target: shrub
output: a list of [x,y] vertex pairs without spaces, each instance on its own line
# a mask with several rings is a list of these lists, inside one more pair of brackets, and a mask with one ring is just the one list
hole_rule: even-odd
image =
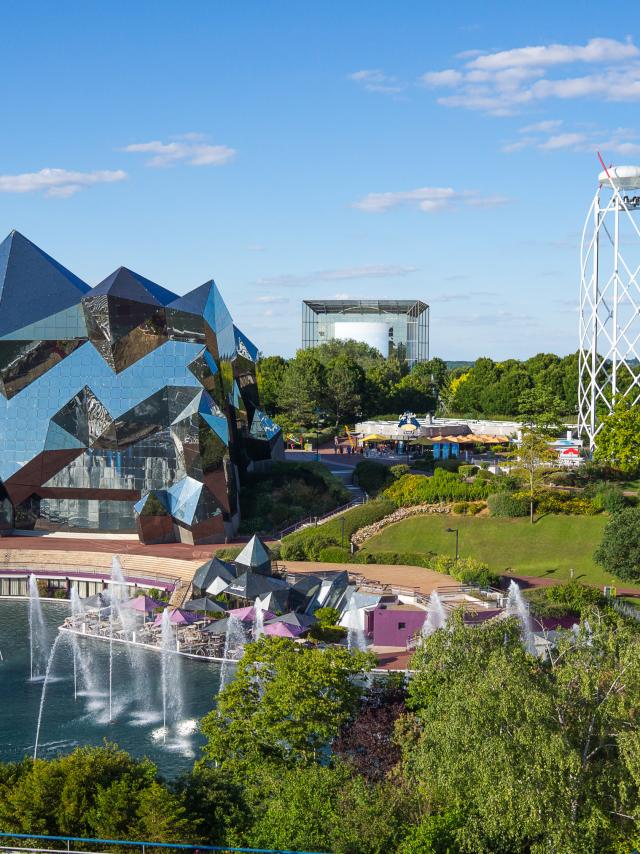
[[370,460],[363,460],[357,464],[355,471],[355,479],[360,487],[366,492],[373,495],[378,492],[391,481],[392,477],[389,469],[386,465]]
[[53,594],[53,598],[60,599],[67,599],[67,592],[66,588],[59,588],[55,590]]
[[482,511],[486,506],[486,502],[470,502],[467,506],[467,514],[471,515],[475,515]]
[[322,549],[319,554],[319,560],[323,562],[332,563],[347,563],[351,556],[349,548],[343,548],[339,546],[329,546]]
[[450,556],[440,555],[431,564],[436,571],[450,575],[463,584],[477,584],[481,586],[494,586],[498,584],[500,578],[499,574],[491,570],[487,564],[470,557],[456,559]]
[[536,510],[540,513],[562,513],[570,515],[594,515],[599,511],[595,504],[590,499],[582,497],[574,496],[570,493],[559,491],[548,491],[541,494],[536,501]]
[[340,617],[340,613],[337,608],[327,607],[322,607],[315,611],[314,615],[319,625],[323,627],[332,627],[338,624]]
[[597,509],[611,513],[617,513],[629,505],[628,501],[620,487],[610,483],[604,482],[590,490],[592,497],[592,502]]
[[454,514],[464,514],[468,512],[469,502],[461,501],[462,502],[457,502],[453,504],[451,509]]
[[530,510],[528,498],[517,493],[500,492],[492,494],[488,498],[487,503],[492,516],[512,518],[525,516],[529,515]]
[[605,527],[602,540],[594,554],[594,560],[605,569],[623,579],[634,581],[640,579],[640,508],[626,508],[612,515]]
[[477,472],[476,479],[481,480],[493,480],[496,476],[486,468],[482,468]]
[[389,471],[392,476],[397,479],[405,475],[410,473],[410,469],[409,465],[405,464],[393,465],[395,466],[390,467]]
[[547,598],[552,602],[566,606],[570,612],[580,613],[584,609],[602,603],[603,596],[599,589],[582,584],[576,580],[572,580],[566,583],[552,586],[546,589]]
[[440,468],[435,470],[434,476],[430,478],[419,475],[407,475],[396,481],[384,491],[384,495],[398,507],[429,503],[476,500],[486,498],[489,490],[487,483],[467,483],[458,475]]
[[458,473],[463,477],[470,477],[474,475],[479,471],[478,466],[474,465],[466,465],[460,465],[458,469]]

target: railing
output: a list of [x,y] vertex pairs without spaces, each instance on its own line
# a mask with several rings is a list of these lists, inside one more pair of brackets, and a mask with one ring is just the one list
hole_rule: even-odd
[[320,525],[347,510],[366,503],[366,498],[364,495],[336,508],[321,516],[310,516],[278,532],[276,536],[280,540],[285,536],[303,528],[307,527]]
[[149,841],[141,841],[122,840],[29,834],[10,833],[2,832],[0,836],[0,840],[44,840],[48,842],[63,842],[65,847],[29,847],[21,845],[6,845],[0,844],[0,851],[18,851],[41,852],[45,854],[58,854],[65,851],[75,854],[99,854],[90,848],[72,846],[72,843],[86,845],[121,846],[138,848],[145,854],[147,848],[152,849],[168,849],[177,851],[206,852],[221,852],[228,854],[232,852],[244,852],[248,854],[327,854],[327,852],[313,852],[278,848],[274,849],[202,845],[198,844],[168,843]]
[[[110,571],[108,567],[87,567],[59,564],[46,567],[35,567],[17,560],[11,567],[0,565],[0,577],[14,577],[24,575],[27,579],[32,573],[38,578],[54,580],[59,579],[83,580],[87,576],[86,580],[90,581],[97,580],[104,580],[108,582],[110,578]],[[135,568],[131,570],[123,568],[123,572],[125,576],[125,584],[135,584],[134,580],[129,582],[128,577],[147,582],[154,582],[164,585],[171,585],[175,587],[180,579],[161,573]]]

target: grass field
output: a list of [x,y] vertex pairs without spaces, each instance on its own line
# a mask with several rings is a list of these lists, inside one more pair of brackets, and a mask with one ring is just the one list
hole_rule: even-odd
[[600,541],[608,516],[590,516],[547,515],[532,525],[527,518],[509,519],[482,517],[427,515],[413,517],[385,528],[382,532],[367,542],[364,551],[383,551],[455,554],[455,534],[445,532],[447,527],[459,528],[460,555],[482,560],[497,572],[544,577],[560,580],[568,579],[572,568],[575,577],[593,585],[614,584],[631,588],[629,583],[617,580],[594,563],[592,555]]

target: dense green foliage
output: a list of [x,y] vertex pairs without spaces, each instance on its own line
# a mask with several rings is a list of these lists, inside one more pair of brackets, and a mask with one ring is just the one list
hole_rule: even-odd
[[590,615],[591,633],[584,629],[575,643],[569,633],[546,664],[529,657],[523,650],[517,625],[491,624],[472,631],[455,621],[451,632],[436,632],[415,657],[416,676],[409,684],[409,701],[416,724],[402,728],[406,773],[416,787],[427,786],[433,803],[465,817],[453,834],[460,852],[568,852],[627,852],[637,843],[640,740],[636,717],[640,694],[640,644],[635,626],[629,626],[612,617],[594,613]]
[[[457,369],[450,374],[446,391],[446,404],[449,412],[466,416],[501,417],[526,417],[532,423],[537,421],[537,416],[554,407],[563,415],[573,415],[577,405],[578,367],[578,353],[563,358],[550,354],[539,354],[523,362],[513,359],[498,363],[488,358],[479,358],[470,369]],[[538,391],[533,396],[530,391]]]
[[434,471],[433,477],[426,477],[422,475],[406,475],[400,478],[384,490],[384,496],[390,500],[398,507],[432,503],[457,501],[462,500],[472,501],[486,498],[490,491],[488,484],[482,481],[468,483],[458,474],[439,468]]
[[286,527],[312,515],[320,516],[349,501],[349,494],[341,480],[333,475],[326,466],[318,462],[301,463],[278,462],[273,464],[268,471],[244,475],[240,494],[241,522],[241,533],[269,533]]
[[587,613],[596,605],[604,605],[604,599],[601,591],[597,588],[585,585],[576,580],[572,580],[566,583],[536,589],[526,592],[526,597],[529,601],[536,616],[545,617],[557,617],[567,615],[573,615],[577,618],[583,613]]
[[352,341],[331,341],[312,350],[300,350],[288,362],[278,357],[263,358],[257,365],[257,379],[265,410],[288,430],[314,427],[323,417],[336,425],[350,422],[362,416],[367,417],[384,413],[400,413],[409,409],[420,413],[435,412],[438,396],[446,381],[448,373],[445,362],[437,358],[418,365],[408,372],[406,366],[394,356],[386,359],[376,350],[363,343]]
[[594,554],[595,561],[607,570],[623,579],[633,581],[640,581],[640,508],[627,508],[613,515],[606,524],[601,542]]
[[640,406],[631,406],[629,399],[623,398],[616,403],[613,412],[602,416],[602,425],[598,433],[597,445],[594,455],[594,459],[599,462],[614,466],[628,475],[634,475],[640,467]]
[[111,744],[103,748],[79,748],[72,753],[49,761],[25,759],[21,762],[0,765],[0,829],[5,832],[84,836],[99,838],[138,838],[169,842],[199,837],[198,824],[186,814],[184,794],[174,793],[158,780],[155,766],[147,760],[138,762]]
[[528,516],[530,511],[528,496],[520,496],[507,492],[498,492],[488,497],[487,504],[492,515],[498,517],[511,518]]
[[313,649],[305,650],[285,639],[272,637],[263,639],[248,646],[232,681],[219,695],[217,707],[202,720],[201,728],[207,739],[203,757],[218,767],[234,767],[259,760],[279,762],[290,767],[319,763],[324,746],[336,737],[340,728],[355,711],[361,690],[350,677],[363,668],[371,668],[373,661],[366,653],[352,654],[345,648]]

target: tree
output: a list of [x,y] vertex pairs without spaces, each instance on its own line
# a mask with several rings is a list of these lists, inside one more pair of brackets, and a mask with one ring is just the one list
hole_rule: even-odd
[[635,474],[640,466],[640,406],[632,406],[628,398],[621,398],[615,405],[613,411],[602,418],[602,425],[596,439],[595,460],[612,465],[630,475]]
[[394,391],[402,376],[401,365],[394,356],[387,359],[383,359],[366,369],[366,388],[364,398],[366,414],[370,417],[376,415],[388,414],[395,409]]
[[315,356],[326,366],[340,356],[347,356],[361,366],[365,371],[376,364],[384,363],[385,359],[379,350],[365,343],[351,339],[342,340],[334,339],[314,348]]
[[406,711],[405,702],[406,692],[402,679],[393,678],[398,674],[390,674],[384,684],[369,691],[360,708],[356,717],[345,725],[334,745],[334,753],[352,768],[371,782],[379,782],[385,779],[397,765],[401,757],[399,748],[393,738],[396,720]]
[[360,415],[365,382],[365,375],[363,370],[357,362],[350,356],[344,354],[336,357],[329,362],[326,369],[326,393],[327,407],[334,414],[336,427],[343,420],[350,420]]
[[299,350],[294,358],[288,364],[277,393],[277,406],[288,418],[291,422],[299,427],[308,428],[315,426],[318,419],[318,410],[324,408],[326,392],[326,370],[324,366],[317,358],[312,350]]
[[256,376],[261,405],[268,415],[273,417],[278,411],[278,396],[287,368],[287,361],[279,356],[271,356],[260,359],[256,365]]
[[287,639],[270,637],[247,646],[232,683],[219,694],[217,707],[202,720],[201,728],[208,741],[204,749],[205,759],[225,767],[269,761],[289,766],[306,765],[318,762],[341,728],[356,712],[361,689],[353,680],[354,675],[374,665],[372,656],[362,653],[353,654],[343,647],[305,649]]
[[557,434],[562,428],[562,419],[561,415],[562,405],[560,400],[550,389],[538,386],[523,391],[519,398],[518,405],[519,416],[529,429],[545,435]]
[[534,523],[534,505],[537,494],[543,482],[544,469],[557,458],[556,452],[549,446],[547,438],[543,434],[527,428],[523,433],[519,447],[510,454],[516,463],[515,473],[522,477],[528,493],[530,506],[530,522]]
[[52,760],[29,760],[0,767],[0,830],[41,834],[101,838],[151,838],[158,841],[185,841],[193,837],[196,827],[186,816],[181,795],[172,793],[158,781],[155,766],[147,760],[137,761],[113,745],[98,748],[84,747]]
[[471,628],[455,617],[447,632],[435,632],[418,651],[412,663],[415,674],[409,685],[409,704],[414,713],[397,732],[403,746],[408,783],[428,790],[433,807],[461,815],[460,825],[449,829],[457,844],[456,851],[471,852],[613,852],[617,843],[632,841],[637,825],[638,781],[634,774],[638,727],[635,712],[640,702],[640,641],[636,627],[596,610],[589,614],[590,628],[583,624],[577,638],[571,632],[559,638],[557,648],[544,663],[524,652],[515,620]]
[[633,507],[628,507],[612,515],[605,527],[602,540],[594,554],[594,560],[609,572],[625,580],[636,581],[640,579],[640,509]]

